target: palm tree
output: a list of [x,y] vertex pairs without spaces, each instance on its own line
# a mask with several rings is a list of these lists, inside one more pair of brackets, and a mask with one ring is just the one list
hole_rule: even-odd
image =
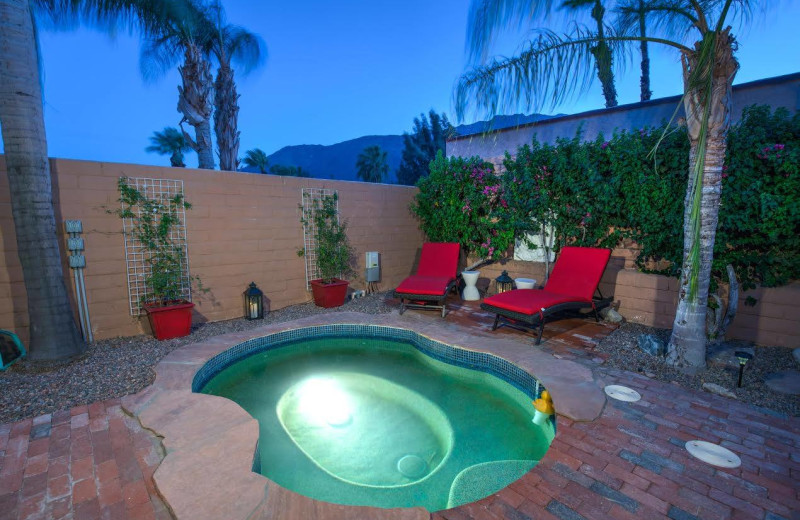
[[[199,0],[173,0],[163,3],[168,7],[163,11],[163,15],[146,35],[140,54],[140,70],[146,81],[152,81],[160,77],[182,60],[178,69],[183,83],[178,87],[179,95],[177,109],[183,116],[179,124],[188,144],[198,155],[198,164],[200,169],[214,169],[214,158],[211,133],[212,97],[213,84],[204,39],[208,22],[205,16],[206,12]],[[182,126],[185,122],[195,128],[195,139],[191,137]]]
[[256,148],[246,151],[244,158],[242,160],[246,166],[253,168],[257,168],[261,174],[267,174],[269,170],[269,163],[267,155],[264,151],[258,148]]
[[185,167],[184,158],[183,154],[191,149],[186,141],[182,132],[174,127],[165,127],[163,131],[155,131],[150,138],[151,144],[145,150],[148,152],[157,153],[161,155],[170,155],[171,167]]
[[640,97],[640,101],[646,101],[651,99],[652,93],[650,89],[650,65],[648,43],[646,39],[647,33],[647,28],[646,19],[651,10],[657,10],[660,4],[658,1],[646,0],[624,0],[617,8],[621,26],[635,27],[636,33],[643,39],[639,42],[641,58]]
[[86,347],[75,323],[64,279],[56,228],[44,119],[36,22],[43,17],[52,17],[52,24],[58,26],[75,21],[82,21],[109,28],[108,22],[122,21],[131,28],[148,28],[157,12],[164,9],[163,3],[156,0],[125,1],[103,0],[69,0],[58,2],[54,0],[1,0],[0,5],[0,93],[0,121],[19,258],[26,289],[30,336],[29,341],[30,358],[36,360],[54,360],[71,358],[84,352]]
[[[739,66],[734,54],[737,44],[729,25],[732,20],[748,20],[758,0],[671,0],[662,4],[662,9],[653,13],[663,34],[643,37],[615,31],[604,38],[614,51],[630,51],[631,46],[642,41],[663,45],[678,51],[681,60],[684,84],[683,104],[690,143],[689,168],[684,217],[684,251],[680,280],[679,302],[668,348],[667,361],[674,366],[691,370],[704,369],[706,348],[705,324],[714,242],[720,202],[722,168],[730,119],[732,83]],[[499,59],[462,75],[456,88],[456,105],[458,116],[462,118],[468,106],[493,113],[502,108],[523,103],[530,106],[548,99],[553,106],[563,100],[565,95],[587,89],[592,52],[599,35],[577,28],[565,36],[546,31],[517,57]],[[476,4],[495,3],[489,0],[472,0]]]
[[210,23],[204,36],[206,49],[216,58],[218,69],[214,85],[214,126],[221,170],[236,171],[238,164],[239,143],[238,116],[238,94],[236,88],[232,63],[240,65],[245,75],[262,63],[266,51],[263,43],[259,37],[243,28],[226,22],[224,10],[219,0],[213,0],[207,9],[206,17]]
[[356,164],[357,170],[357,176],[365,182],[381,183],[388,173],[389,167],[387,161],[387,152],[382,150],[378,145],[366,147],[359,155]]
[[[520,27],[528,20],[547,18],[554,6],[553,0],[473,0],[469,17],[468,44],[472,58],[485,58],[497,31],[506,27],[516,18]],[[591,8],[590,14],[596,25],[595,39],[589,50],[594,59],[597,75],[601,83],[606,108],[614,107],[618,105],[613,68],[613,54],[605,38],[606,27],[604,19],[606,10],[603,0],[561,0],[557,7],[569,10],[573,15],[586,8]]]

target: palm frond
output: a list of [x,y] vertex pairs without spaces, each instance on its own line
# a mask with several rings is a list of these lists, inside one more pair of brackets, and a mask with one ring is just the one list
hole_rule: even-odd
[[[697,21],[697,17],[693,13],[691,9],[687,9],[686,1],[680,0],[645,0],[642,4],[648,27],[648,32],[652,35],[660,35],[671,38],[675,38],[683,41]],[[639,22],[640,10],[640,0],[622,0],[615,9],[616,16],[615,27],[617,32],[625,34],[636,34]]]
[[179,40],[174,37],[165,35],[157,38],[143,40],[140,45],[139,64],[140,73],[145,81],[145,82],[150,83],[154,82],[162,77],[179,63],[183,52]]
[[265,44],[261,38],[256,34],[251,32],[240,26],[230,26],[226,28],[224,42],[227,48],[227,52],[231,59],[232,63],[238,65],[241,72],[246,75],[263,64],[267,57],[267,49]]
[[517,57],[496,59],[484,66],[478,67],[466,73],[458,80],[455,91],[455,103],[458,120],[463,120],[468,106],[472,105],[476,112],[492,116],[498,113],[521,108],[525,110],[540,109],[548,106],[554,108],[570,96],[585,93],[592,84],[594,68],[592,48],[602,41],[606,42],[614,56],[623,56],[631,51],[626,43],[639,40],[634,37],[617,35],[612,29],[605,38],[601,39],[593,32],[577,25],[571,33],[562,35],[547,30],[541,31],[537,39],[529,43],[526,49]]
[[524,24],[549,13],[552,9],[554,4],[553,0],[472,0],[468,17],[466,48],[469,57],[472,62],[482,62],[487,56],[498,30],[511,27],[521,28]]

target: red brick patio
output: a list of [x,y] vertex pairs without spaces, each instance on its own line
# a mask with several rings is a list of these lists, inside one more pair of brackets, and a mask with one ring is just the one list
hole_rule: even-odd
[[[530,473],[504,490],[481,501],[431,515],[434,519],[564,519],[709,519],[750,518],[772,520],[800,518],[800,419],[779,417],[765,410],[713,395],[690,391],[634,373],[605,369],[593,349],[594,342],[611,331],[607,325],[580,320],[565,320],[545,329],[544,349],[558,357],[570,357],[593,368],[598,386],[617,383],[636,388],[644,398],[636,404],[608,400],[600,418],[591,422],[573,422],[560,416],[557,435],[547,455]],[[171,518],[154,488],[152,476],[163,455],[159,439],[139,426],[137,421],[123,413],[117,401],[111,401],[0,426],[0,519]],[[720,470],[691,458],[682,445],[693,438],[722,444],[742,457],[741,468]],[[445,321],[447,327],[470,329],[470,334],[489,336],[490,320],[474,306],[458,306]],[[531,339],[511,329],[494,332],[528,343]]]
[[172,517],[154,489],[152,475],[163,457],[159,440],[121,410],[118,400],[110,400],[0,426],[0,519],[69,519],[73,520],[94,519],[124,520],[167,519]]

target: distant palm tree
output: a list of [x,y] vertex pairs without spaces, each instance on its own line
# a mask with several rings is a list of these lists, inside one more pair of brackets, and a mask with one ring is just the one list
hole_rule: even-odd
[[365,148],[358,157],[356,165],[357,169],[357,176],[365,182],[381,183],[388,173],[389,169],[387,161],[387,152],[382,150],[379,145],[373,145]]
[[[694,370],[705,367],[706,343],[705,325],[714,245],[720,202],[722,169],[730,120],[732,83],[740,65],[733,54],[738,46],[728,24],[737,19],[741,22],[750,20],[759,0],[669,0],[661,3],[660,9],[653,13],[657,34],[643,37],[615,30],[603,38],[615,52],[630,52],[631,45],[645,41],[660,44],[679,51],[684,83],[683,104],[690,143],[689,170],[684,213],[684,250],[677,310],[668,349],[667,362],[676,367]],[[468,105],[492,113],[523,103],[530,107],[548,100],[553,107],[570,94],[588,88],[592,55],[601,38],[597,34],[578,27],[563,36],[549,31],[528,45],[519,56],[499,59],[462,75],[455,90],[457,115],[462,118]],[[502,0],[473,0],[473,9],[488,3],[507,3]],[[502,14],[508,20],[508,9],[501,9],[487,13],[496,18]],[[499,22],[492,20],[483,25],[493,27]]]
[[618,105],[613,68],[613,55],[605,37],[606,27],[604,18],[606,11],[603,0],[526,0],[472,0],[469,18],[468,44],[472,58],[485,59],[497,31],[512,25],[516,21],[518,26],[522,26],[527,22],[545,19],[555,7],[570,10],[573,15],[591,6],[590,14],[596,25],[596,30],[590,33],[594,41],[588,50],[590,55],[594,57],[596,72],[601,83],[606,108],[614,107]]
[[186,141],[182,132],[174,127],[165,127],[163,131],[155,131],[150,138],[151,144],[145,150],[152,153],[157,153],[161,155],[170,155],[171,167],[185,167],[184,158],[184,153],[192,149]]
[[[199,169],[213,169],[215,165],[211,134],[212,96],[213,84],[204,40],[209,22],[205,17],[206,12],[201,0],[172,0],[161,4],[167,6],[154,29],[146,35],[140,53],[140,69],[146,81],[152,81],[162,76],[180,62],[178,69],[181,76],[182,85],[178,87],[179,95],[177,109],[183,116],[180,125],[187,143],[198,155]],[[183,129],[183,123],[187,123],[195,128],[194,139]]]
[[235,63],[241,66],[243,73],[246,74],[261,64],[266,53],[265,46],[258,36],[239,26],[226,23],[224,8],[218,0],[213,0],[206,10],[206,17],[210,24],[204,37],[204,45],[216,59],[219,65],[214,86],[214,126],[221,170],[236,171],[238,164],[239,143],[238,116],[239,106],[234,74],[231,64]]
[[78,21],[105,28],[119,20],[130,29],[148,30],[156,17],[154,13],[164,9],[163,3],[155,0],[139,1],[107,0],[85,1],[73,0],[57,2],[53,0],[1,0],[0,6],[0,120],[18,256],[26,288],[30,359],[46,360],[65,359],[81,354],[86,349],[75,322],[64,278],[53,204],[51,177],[44,120],[37,24],[49,17],[49,24],[59,27]]
[[257,168],[261,174],[266,174],[269,170],[269,163],[267,155],[264,151],[258,148],[254,148],[245,152],[245,156],[242,160],[246,166],[253,168]]
[[623,0],[617,8],[621,27],[635,27],[636,34],[643,39],[639,42],[641,58],[640,101],[646,101],[651,99],[652,93],[650,89],[650,65],[648,43],[646,39],[647,35],[647,28],[646,19],[648,14],[652,12],[657,12],[662,3],[660,0]]

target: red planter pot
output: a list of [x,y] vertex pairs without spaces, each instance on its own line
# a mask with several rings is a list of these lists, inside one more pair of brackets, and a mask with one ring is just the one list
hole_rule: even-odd
[[344,302],[347,294],[347,290],[349,282],[344,280],[336,279],[331,283],[323,284],[321,279],[310,281],[315,304],[320,307],[329,308],[341,306]]
[[159,340],[172,339],[189,335],[191,331],[192,313],[193,303],[182,301],[169,305],[162,306],[150,305],[144,305],[143,307],[147,313],[154,336]]

